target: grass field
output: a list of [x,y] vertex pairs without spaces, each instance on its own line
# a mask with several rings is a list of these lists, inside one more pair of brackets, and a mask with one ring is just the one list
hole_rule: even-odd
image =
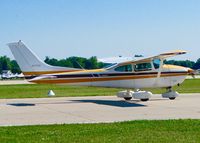
[[[98,96],[114,95],[119,91],[125,89],[109,88],[91,87],[87,87],[59,85],[37,85],[39,84],[32,85],[26,84],[28,85],[0,85],[0,98],[30,98],[47,97],[47,94],[48,90],[52,89],[56,94],[56,96],[60,97],[77,96]],[[181,93],[200,93],[200,79],[188,79],[179,87],[174,87],[174,89]],[[151,91],[154,93],[161,93],[165,92],[165,89],[146,89]]]
[[52,143],[79,142],[83,143],[96,142],[102,143],[103,142],[117,143],[148,142],[170,142],[168,143],[179,142],[183,143],[186,142],[195,143],[200,142],[200,120],[160,120],[158,121],[134,121],[118,123],[96,124],[81,124],[59,125],[46,125],[30,126],[8,127],[0,127],[0,142],[2,143],[6,142],[13,143],[17,142],[24,143],[28,143],[26,142],[33,143]]

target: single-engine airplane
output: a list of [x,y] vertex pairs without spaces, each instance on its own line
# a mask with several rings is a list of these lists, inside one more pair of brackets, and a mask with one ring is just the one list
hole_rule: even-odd
[[[165,88],[168,90],[164,93],[162,95],[163,98],[175,99],[179,95],[178,92],[172,90],[173,86],[181,84],[185,80],[186,76],[193,73],[192,69],[184,67],[172,65],[167,65],[163,63],[165,59],[174,56],[179,55],[186,54],[186,51],[178,50],[173,52],[169,52],[147,58],[137,60],[133,60],[117,63],[105,68],[92,70],[88,70],[75,68],[65,67],[51,66],[47,64],[42,61],[28,48],[25,45],[22,41],[10,43],[8,45],[10,49],[21,69],[26,79],[30,82],[41,84],[60,84],[79,85],[88,86],[111,87],[115,87],[124,88],[128,90],[118,92],[117,96],[125,99],[126,100],[131,100],[132,98],[139,99],[142,101],[147,101],[152,95],[152,93],[148,91],[141,91],[138,89],[145,88]],[[130,90],[134,88],[134,91]]]

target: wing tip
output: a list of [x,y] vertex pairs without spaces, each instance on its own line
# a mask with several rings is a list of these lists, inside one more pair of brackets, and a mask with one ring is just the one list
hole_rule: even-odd
[[177,50],[175,51],[169,52],[161,54],[159,55],[164,56],[177,55],[187,54],[186,53],[188,52],[184,50]]

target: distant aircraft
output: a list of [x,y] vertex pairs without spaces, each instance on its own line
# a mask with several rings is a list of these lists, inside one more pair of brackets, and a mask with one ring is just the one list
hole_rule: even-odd
[[[166,93],[162,93],[162,97],[171,99],[172,100],[176,98],[179,94],[175,91],[172,90],[172,86],[179,85],[185,80],[186,76],[194,72],[192,69],[184,67],[172,65],[167,65],[162,62],[166,59],[173,56],[185,54],[187,51],[177,50],[178,51],[164,53],[159,55],[147,58],[141,58],[138,60],[134,60],[126,61],[114,64],[106,68],[92,70],[88,70],[75,68],[63,67],[51,66],[47,64],[42,61],[28,48],[23,44],[20,40],[19,42],[9,43],[8,45],[21,69],[26,79],[30,82],[41,84],[60,84],[79,85],[88,86],[111,87],[118,87],[127,89],[128,90],[117,92],[117,96],[125,99],[126,100],[131,100],[132,98],[139,99],[142,101],[147,101],[152,95],[152,93],[148,91],[141,91],[138,89],[145,88],[165,88],[167,89]],[[135,91],[131,91],[132,88]]]
[[24,78],[24,77],[23,73],[19,74],[17,73],[13,74],[10,70],[3,70],[1,75],[1,79],[15,79]]
[[4,79],[14,79],[15,77],[15,75],[9,70],[3,70],[2,73],[1,78]]

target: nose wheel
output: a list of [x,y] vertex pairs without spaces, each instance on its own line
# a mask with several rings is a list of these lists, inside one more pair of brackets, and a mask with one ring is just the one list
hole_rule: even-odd
[[170,100],[175,100],[176,97],[169,97]]
[[175,98],[179,96],[179,93],[175,91],[174,92],[170,86],[168,89],[167,87],[167,92],[162,94],[162,97],[165,98],[169,98],[171,100],[175,100]]

